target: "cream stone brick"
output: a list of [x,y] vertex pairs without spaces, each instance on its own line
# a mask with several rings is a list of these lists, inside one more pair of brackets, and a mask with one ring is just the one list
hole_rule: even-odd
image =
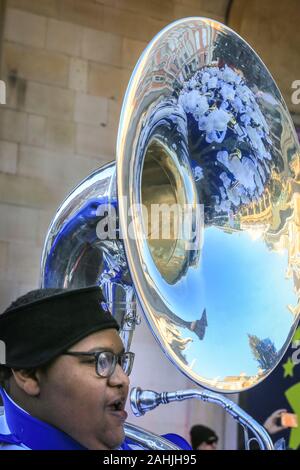
[[58,4],[59,12],[59,19],[72,23],[78,24],[90,28],[98,29],[102,30],[103,18],[103,6],[89,0],[59,0]]
[[30,115],[29,113],[27,123],[27,143],[31,145],[38,146],[43,146],[45,145],[46,137],[46,118],[42,116],[34,115]]
[[124,70],[118,67],[114,67],[106,65],[90,62],[88,70],[88,93],[94,95],[117,99],[123,95],[123,91],[122,87]]
[[12,301],[16,299],[18,290],[18,285],[16,281],[11,281],[3,280],[1,281],[0,282],[0,311],[1,313],[9,306]]
[[25,282],[18,282],[17,285],[17,292],[16,297],[18,297],[22,296],[26,294],[32,290],[38,289],[40,287],[40,283],[39,280],[27,278]]
[[122,103],[123,102],[110,99],[109,101],[108,99],[108,126],[111,128],[117,129],[119,125],[120,116],[122,104]]
[[74,120],[79,123],[83,123],[90,124],[95,126],[100,125],[107,124],[108,108],[108,100],[105,98],[95,96],[86,94],[77,93],[75,100],[75,107]]
[[100,158],[89,158],[77,154],[61,153],[39,148],[22,145],[20,151],[20,160],[18,170],[20,175],[28,176],[49,182],[51,188],[53,188],[59,195],[58,203],[63,198],[62,194],[67,195],[74,187],[78,183],[90,173],[94,169],[99,167]]
[[[147,17],[149,16],[154,18],[170,20],[173,14],[173,0],[117,0],[105,2],[106,4],[112,7],[118,8],[122,10],[127,10],[135,13],[139,13]],[[101,2],[101,0],[95,0],[97,1]]]
[[30,176],[26,177],[18,175],[6,175],[0,173],[0,202],[17,205],[23,205],[27,207],[38,208],[48,208],[57,202],[57,191],[54,185]]
[[147,24],[147,36],[144,38],[139,38],[137,39],[145,40],[147,43],[154,38],[154,36],[160,32],[165,27],[170,24],[170,20],[159,20],[155,18],[149,18]]
[[57,180],[62,181],[64,177],[60,171],[59,164],[59,157],[63,161],[64,155],[60,156],[57,152],[46,149],[43,149],[26,145],[22,145],[20,148],[20,155],[18,167],[18,173],[23,176],[26,176],[43,180],[53,181],[54,186]]
[[74,96],[74,92],[70,90],[54,87],[33,82],[28,82],[25,104],[26,110],[34,114],[39,114],[51,117],[56,117],[63,120],[71,120],[73,116]]
[[76,151],[80,154],[88,155],[96,157],[103,157],[109,161],[115,158],[115,150],[116,144],[117,130],[99,126],[99,127],[84,125],[86,124],[80,124],[77,126],[76,143]]
[[66,57],[60,54],[11,43],[6,43],[3,48],[4,64],[8,76],[13,72],[18,77],[30,80],[39,81],[60,86],[66,86],[68,82],[69,68],[69,58]]
[[40,271],[40,266],[41,248],[36,246],[36,244],[28,243],[20,241],[22,242],[15,242],[9,243],[8,253],[7,274],[7,280],[28,281],[30,279],[33,283],[37,285],[38,283]]
[[23,207],[11,204],[4,204],[0,203],[0,240],[5,241],[9,241],[18,240],[16,241],[25,240],[35,242],[37,233],[36,230],[37,229],[38,215],[36,210],[31,208]]
[[117,1],[119,0],[96,0],[96,4],[97,3],[104,5],[108,5],[112,7],[116,7]]
[[125,67],[132,69],[136,64],[140,56],[145,48],[146,48],[147,44],[146,42],[137,41],[132,39],[126,38],[123,39],[122,50],[122,66]]
[[57,208],[58,207],[54,207],[50,210],[41,210],[39,211],[38,220],[38,225],[37,229],[38,233],[37,243],[41,246],[43,246],[51,222],[56,212]]
[[198,4],[196,8],[196,6],[189,5],[185,5],[175,4],[174,9],[173,20],[175,20],[187,17],[195,16],[204,17],[216,20],[217,21],[224,22],[225,17],[213,11],[204,10],[201,6],[201,4]]
[[112,159],[104,156],[98,155],[96,158],[87,156],[79,155],[77,154],[73,156],[73,171],[69,173],[71,178],[72,184],[72,189],[84,179],[93,172],[98,169],[106,163]]
[[144,15],[107,6],[104,6],[103,26],[103,30],[112,33],[137,40],[149,42],[154,36],[158,32],[170,22],[167,20],[160,20],[153,18],[144,16]]
[[[103,70],[100,64],[93,64],[97,66],[92,70],[91,68],[91,74],[89,82],[91,94],[95,94],[103,96],[107,96],[107,98],[113,99],[122,102],[132,73],[132,69],[124,68],[116,68],[115,73],[111,75],[111,81],[109,81],[110,74],[108,70]],[[101,72],[103,71],[102,80],[101,79]],[[97,65],[101,68],[98,69]],[[94,93],[91,91],[94,90]]]
[[184,5],[193,6],[191,7],[197,8],[201,7],[202,10],[206,12],[210,12],[220,16],[225,16],[228,5],[228,0],[200,0],[202,1],[196,0],[183,0],[180,2]]
[[51,149],[55,149],[59,151],[74,151],[74,145],[75,125],[71,122],[55,120],[49,119],[47,125],[46,146]]
[[57,0],[44,0],[40,1],[34,0],[7,0],[7,4],[9,8],[15,8],[21,10],[27,11],[39,15],[49,17],[56,17],[58,13],[58,4]]
[[26,122],[27,118],[26,113],[12,110],[3,108],[0,107],[0,139],[16,142],[24,142],[26,135]]
[[36,47],[45,47],[46,29],[47,18],[19,10],[7,8],[4,32],[4,38],[11,41]]
[[62,52],[68,54],[72,56],[77,56],[80,54],[80,50],[82,38],[82,27],[67,22],[50,19],[48,23],[48,27],[46,41],[46,45],[47,49]]
[[8,249],[9,244],[6,242],[0,241],[0,270],[4,272],[4,274],[7,268]]
[[[0,141],[0,171],[4,173],[12,173],[12,174],[16,173],[17,167],[18,150],[18,146],[16,143],[4,141]],[[0,190],[1,192],[1,188],[0,186]]]
[[121,65],[122,39],[118,36],[109,32],[98,31],[86,28],[84,28],[83,35],[82,50],[82,54],[83,58],[103,63],[117,66]]
[[136,12],[125,11],[120,9],[109,6],[104,6],[103,23],[103,30],[123,36],[139,40],[148,40],[147,28],[146,25],[147,19],[141,15]]
[[85,92],[87,91],[88,71],[88,61],[76,58],[71,58],[70,64],[69,81],[69,88],[78,91]]

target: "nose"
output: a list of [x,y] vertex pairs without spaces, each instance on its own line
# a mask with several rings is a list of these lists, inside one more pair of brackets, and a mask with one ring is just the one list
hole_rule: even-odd
[[108,379],[109,386],[129,388],[129,378],[127,374],[126,375],[122,368],[119,364],[117,364],[113,373]]

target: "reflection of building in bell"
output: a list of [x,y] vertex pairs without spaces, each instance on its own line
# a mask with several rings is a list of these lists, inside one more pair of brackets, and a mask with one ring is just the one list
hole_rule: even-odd
[[[239,375],[233,376],[227,376],[221,379],[223,391],[224,390],[235,390],[238,388],[243,389],[251,387],[258,383],[256,381],[260,380],[263,375],[264,371],[261,369],[259,369],[257,374],[252,376],[247,376],[245,372],[241,372]],[[215,385],[217,388],[218,382],[216,380]]]
[[199,338],[201,340],[203,340],[205,335],[206,329],[207,325],[208,326],[206,313],[206,309],[204,309],[202,315],[201,319],[199,320],[194,321],[190,324],[190,328],[189,329],[195,333]]
[[173,352],[181,359],[183,363],[187,365],[188,363],[185,356],[184,357],[183,351],[185,350],[189,343],[193,341],[192,338],[184,338],[174,323],[165,319],[163,316],[157,318],[157,326],[161,334],[166,340]]
[[[167,319],[160,315],[158,325],[161,329],[163,327],[164,331],[170,333],[166,336],[167,338],[171,334],[170,338],[174,343],[174,339],[176,336],[176,343],[178,343],[178,339],[181,334],[181,343],[184,344],[184,348],[181,347],[183,350],[189,342],[194,340],[191,338],[183,339],[182,335],[176,327],[185,328],[192,332],[202,341],[205,337],[206,329],[208,326],[206,308],[204,308],[200,319],[195,320],[191,321],[187,321],[171,313],[170,312]],[[171,344],[171,341],[168,340],[168,343]]]
[[254,231],[257,227],[257,224],[267,224],[271,223],[272,219],[272,209],[270,192],[267,187],[264,192],[258,201],[254,201],[249,204],[242,209],[240,217],[240,225],[242,229],[247,229],[253,227]]

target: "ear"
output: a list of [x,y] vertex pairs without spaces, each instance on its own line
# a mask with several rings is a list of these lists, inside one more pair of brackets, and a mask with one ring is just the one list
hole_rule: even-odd
[[12,369],[13,376],[17,385],[21,389],[27,394],[33,397],[39,396],[40,391],[40,385],[37,370],[29,369],[31,370],[22,369],[16,370]]

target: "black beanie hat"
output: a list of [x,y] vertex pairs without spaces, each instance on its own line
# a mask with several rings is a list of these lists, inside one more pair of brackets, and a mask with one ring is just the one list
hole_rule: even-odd
[[45,364],[61,354],[74,344],[94,332],[112,328],[118,330],[119,326],[113,316],[101,306],[104,301],[99,285],[78,289],[63,289],[61,293],[44,297],[44,298],[20,305],[16,302],[0,316],[0,340],[5,346],[5,366],[12,368],[34,368]]
[[202,443],[204,442],[209,444],[218,441],[218,438],[215,432],[211,429],[205,426],[201,425],[196,425],[192,427],[190,432],[192,448],[195,449]]

